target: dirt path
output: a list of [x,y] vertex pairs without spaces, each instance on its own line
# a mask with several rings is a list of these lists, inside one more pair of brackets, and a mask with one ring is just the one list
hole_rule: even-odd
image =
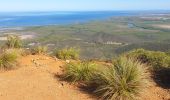
[[164,89],[158,86],[154,83],[152,83],[151,82],[150,87],[147,88],[145,92],[144,92],[142,96],[142,100],[170,100],[170,93],[168,89]]
[[61,68],[59,67],[63,65],[63,61],[55,61],[55,59],[49,57],[43,56],[26,56],[28,57],[21,58],[19,61],[22,67],[18,69],[0,73],[0,100],[92,100],[92,97],[81,91],[77,88],[72,85],[68,84],[69,83],[59,81],[55,76],[56,73],[61,73]]

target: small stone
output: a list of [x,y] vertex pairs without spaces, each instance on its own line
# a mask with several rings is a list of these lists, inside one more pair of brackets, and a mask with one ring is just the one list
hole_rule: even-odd
[[58,61],[58,58],[55,57],[55,61]]
[[70,63],[70,60],[66,60],[66,63]]

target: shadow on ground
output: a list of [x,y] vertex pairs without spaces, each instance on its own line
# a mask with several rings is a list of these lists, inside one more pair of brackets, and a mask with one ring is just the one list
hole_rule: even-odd
[[86,94],[90,94],[88,95],[95,100],[99,97],[94,93],[95,87],[96,86],[90,85],[88,87],[88,85],[82,82],[78,82],[72,83],[71,80],[65,79],[64,78],[63,74],[54,74],[54,78],[60,79],[59,80],[62,84],[62,82],[66,82],[70,84],[70,85],[74,85],[79,88],[78,89],[78,90]]
[[155,82],[160,86],[165,89],[170,89],[170,68],[164,68],[159,70],[154,72],[155,76],[154,74],[154,78],[153,76]]

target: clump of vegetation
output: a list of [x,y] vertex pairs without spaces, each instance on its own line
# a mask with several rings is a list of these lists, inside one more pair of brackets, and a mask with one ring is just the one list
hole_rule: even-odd
[[23,56],[25,52],[25,50],[23,49],[7,49],[3,52],[7,52],[16,54],[17,57]]
[[10,49],[5,51],[0,55],[0,68],[3,69],[11,69],[15,67],[16,67],[17,61],[17,59],[19,55],[17,50]]
[[33,52],[29,49],[26,49],[22,48],[24,49],[19,49],[21,53],[21,56],[25,56],[33,54],[31,53]]
[[5,43],[5,47],[8,48],[21,48],[22,44],[22,42],[19,36],[13,35],[8,35],[7,38],[7,42]]
[[170,50],[165,53],[170,56]]
[[38,46],[36,47],[31,50],[32,54],[46,54],[46,53],[48,49],[46,46]]
[[148,79],[147,66],[138,61],[131,58],[128,58],[124,56],[123,56],[116,60],[115,60],[111,66],[103,67],[97,67],[96,64],[95,64],[91,62],[85,62],[73,63],[67,64],[65,71],[64,78],[72,82],[81,82],[85,84],[87,86],[93,86],[94,92],[99,95],[101,95],[102,99],[107,100],[126,100],[139,99],[140,96],[139,96],[143,91],[144,88],[147,87],[148,83]]
[[55,56],[59,58],[60,59],[65,59],[63,60],[70,59],[75,59],[73,60],[79,59],[79,49],[74,48],[70,47],[72,48],[65,48],[61,50],[59,50],[55,52]]
[[120,57],[118,60],[113,63],[113,66],[107,67],[103,70],[99,71],[97,74],[93,75],[93,78],[92,83],[95,83],[97,88],[95,92],[98,94],[102,95],[102,98],[105,100],[130,100],[138,98],[140,94],[143,90],[143,88],[147,86],[147,73],[146,66],[142,64],[138,61],[128,58],[124,57]]
[[170,67],[170,57],[167,53],[158,51],[149,51],[142,49],[136,49],[138,50],[134,50],[125,54],[126,56],[138,59],[140,61],[143,63],[149,64],[149,65],[153,66],[154,69],[158,69],[163,68]]
[[67,64],[65,70],[64,79],[66,79],[72,82],[82,81],[84,82],[89,81],[93,74],[96,68],[96,64],[91,62],[80,62],[76,63],[71,63]]

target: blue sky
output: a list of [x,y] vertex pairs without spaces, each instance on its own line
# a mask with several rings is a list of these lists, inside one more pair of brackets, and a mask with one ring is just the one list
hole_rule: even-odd
[[170,10],[170,0],[0,0],[0,10],[1,12],[10,11],[83,11],[87,11],[106,10]]

